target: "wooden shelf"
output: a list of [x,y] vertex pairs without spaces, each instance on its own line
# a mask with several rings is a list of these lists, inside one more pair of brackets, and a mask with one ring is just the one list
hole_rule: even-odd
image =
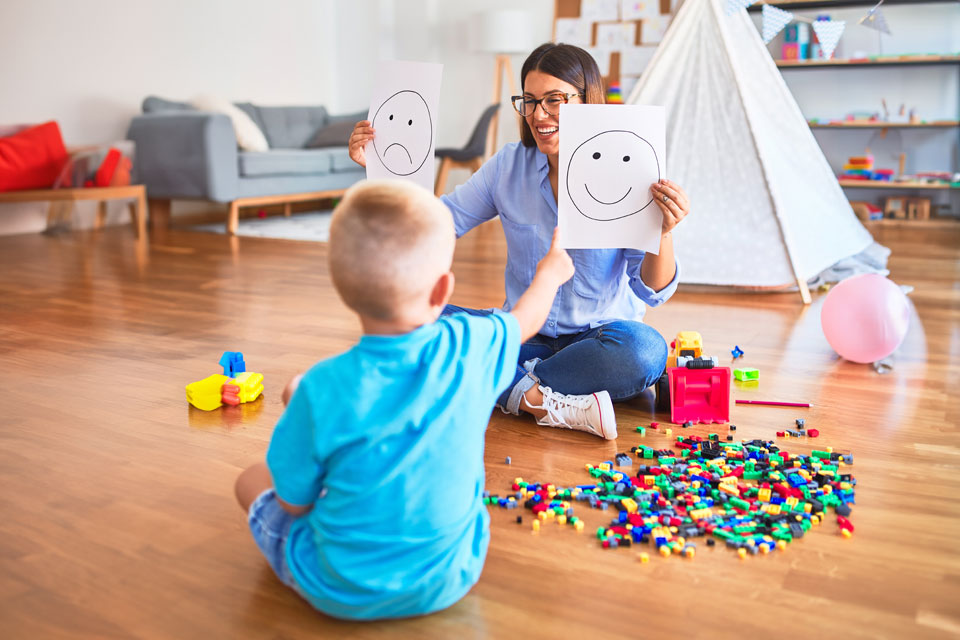
[[860,221],[868,230],[872,228],[890,228],[895,229],[924,228],[930,230],[955,230],[960,228],[960,218],[940,217],[924,220],[918,220],[885,218],[877,220]]
[[775,60],[777,66],[782,69],[793,69],[869,67],[892,66],[927,65],[949,65],[960,64],[960,55],[914,55],[910,56],[892,56],[871,58],[816,60]]
[[876,129],[899,128],[955,128],[960,126],[960,121],[934,121],[914,124],[906,123],[872,122],[861,122],[819,123],[809,123],[810,128],[835,129]]
[[[761,12],[763,4],[772,4],[785,9],[794,9],[792,10],[818,8],[829,9],[847,7],[872,6],[877,4],[877,0],[768,0],[760,0],[747,8],[749,12]],[[940,4],[947,2],[954,2],[958,0],[885,0],[884,5],[905,5]]]
[[868,180],[839,180],[839,184],[843,187],[862,188],[917,189],[932,189],[937,190],[960,189],[960,183],[948,184],[932,184],[917,182],[895,182]]

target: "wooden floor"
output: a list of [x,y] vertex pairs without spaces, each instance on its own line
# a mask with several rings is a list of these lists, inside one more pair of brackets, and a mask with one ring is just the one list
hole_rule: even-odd
[[[734,388],[735,397],[810,401],[812,410],[738,406],[731,410],[741,438],[767,438],[802,416],[823,435],[809,444],[854,453],[858,483],[854,539],[844,540],[831,520],[779,554],[741,559],[725,548],[700,546],[695,560],[653,557],[648,565],[637,562],[637,549],[602,550],[592,533],[611,513],[577,509],[588,525],[584,534],[554,525],[535,535],[515,521],[516,512],[492,510],[492,542],[482,579],[466,598],[445,612],[419,619],[363,624],[340,623],[317,613],[277,582],[254,546],[231,492],[239,470],[262,458],[281,407],[278,391],[292,374],[353,344],[359,327],[335,296],[326,273],[325,245],[170,231],[138,249],[129,228],[56,236],[28,235],[0,239],[0,638],[310,638],[349,634],[355,638],[744,637],[940,638],[960,635],[960,232],[881,229],[881,241],[892,247],[892,278],[914,288],[912,325],[888,375],[836,358],[819,331],[820,294],[804,309],[796,293],[756,294],[681,290],[669,303],[648,313],[648,322],[667,337],[687,328],[702,332],[707,352],[724,357],[736,343],[746,352],[742,365],[761,369],[758,389]],[[598,463],[641,442],[633,427],[654,420],[650,396],[617,407],[621,437],[615,442],[535,426],[531,420],[494,414],[486,440],[487,487],[502,492],[514,477],[568,484],[589,482],[583,463]],[[495,222],[460,240],[455,265],[458,305],[494,306],[503,298],[504,240]],[[268,391],[253,405],[206,413],[188,407],[183,385],[218,371],[217,360],[223,350],[243,350],[249,369],[264,373]],[[644,442],[666,447],[666,437],[653,433]],[[704,435],[712,429],[700,425],[686,432]],[[791,452],[808,444],[789,441]]]

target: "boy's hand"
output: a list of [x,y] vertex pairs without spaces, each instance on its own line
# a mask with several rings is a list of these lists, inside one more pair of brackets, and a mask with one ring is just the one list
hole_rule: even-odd
[[559,229],[555,227],[551,246],[544,258],[538,263],[537,274],[542,274],[547,277],[556,282],[556,288],[569,280],[574,275],[575,269],[572,260],[567,252],[558,246]]
[[366,120],[356,123],[348,142],[349,157],[362,167],[366,167],[365,152],[365,145],[375,138],[375,132],[370,121]]
[[302,374],[298,374],[293,377],[283,390],[282,395],[282,399],[284,406],[287,406],[298,386],[302,377]]

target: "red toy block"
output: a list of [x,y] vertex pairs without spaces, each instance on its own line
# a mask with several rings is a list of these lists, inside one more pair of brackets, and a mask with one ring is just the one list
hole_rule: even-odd
[[689,421],[696,423],[724,423],[729,421],[731,371],[730,367],[716,367],[709,369],[688,369],[684,367],[668,368],[671,405],[671,423],[680,424]]

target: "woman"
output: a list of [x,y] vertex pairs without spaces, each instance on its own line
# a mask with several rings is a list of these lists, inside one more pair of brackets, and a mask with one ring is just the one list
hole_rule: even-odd
[[[533,414],[541,425],[578,429],[613,440],[617,433],[612,401],[631,399],[656,382],[666,367],[667,345],[657,331],[640,322],[647,306],[656,306],[667,300],[676,289],[678,273],[671,232],[691,209],[684,189],[666,179],[650,187],[663,218],[659,255],[630,249],[570,250],[577,274],[559,289],[547,321],[540,333],[522,346],[514,383],[497,401],[503,411],[518,414],[523,411]],[[547,253],[557,221],[559,138],[559,106],[565,103],[604,103],[604,90],[597,64],[585,50],[570,45],[547,43],[534,50],[523,64],[521,75],[522,96],[513,97],[514,108],[521,114],[521,142],[508,144],[451,194],[441,198],[453,214],[458,237],[499,214],[506,238],[508,251],[505,279],[507,298],[503,308],[508,311],[531,282],[539,260]],[[369,121],[357,123],[349,141],[350,157],[365,167],[364,147],[375,135]],[[446,312],[491,313],[449,306]]]

